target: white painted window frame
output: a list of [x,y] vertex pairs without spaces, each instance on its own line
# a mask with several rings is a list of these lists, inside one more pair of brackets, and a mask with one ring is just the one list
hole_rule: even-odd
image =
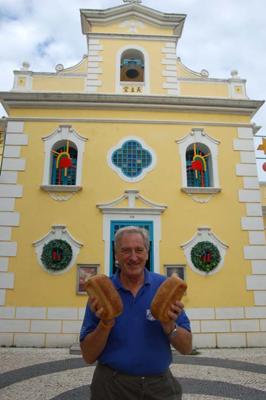
[[[71,188],[75,191],[81,187],[82,178],[82,174],[83,156],[85,144],[87,138],[82,137],[69,125],[60,125],[53,133],[48,136],[41,138],[44,142],[44,149],[45,155],[42,188],[46,190],[60,189],[64,189],[65,187],[68,192]],[[76,184],[69,187],[65,185],[50,185],[51,165],[51,152],[57,142],[68,141],[72,142],[76,145],[77,149],[77,159]]]
[[[197,193],[195,192],[201,193],[205,192],[210,193],[214,191],[217,192],[221,190],[220,188],[218,168],[218,149],[219,141],[211,137],[200,128],[196,128],[191,130],[191,132],[183,138],[175,142],[179,145],[179,152],[181,160],[182,178],[182,190],[186,192]],[[189,187],[187,184],[186,157],[186,152],[189,146],[196,143],[201,143],[205,145],[209,148],[211,155],[212,167],[212,171],[210,171],[212,181],[214,186],[205,188]]]
[[[110,168],[114,170],[120,177],[122,179],[125,181],[130,182],[137,182],[141,180],[145,177],[147,173],[154,169],[157,162],[157,158],[155,153],[141,138],[134,136],[127,136],[118,142],[118,144],[113,147],[108,151],[107,158],[107,162]],[[121,169],[115,166],[112,161],[112,156],[115,151],[122,147],[125,142],[129,141],[132,140],[139,142],[143,148],[144,149],[151,153],[152,159],[151,165],[143,169],[142,173],[138,176],[133,178],[131,178],[127,176],[122,173]]]

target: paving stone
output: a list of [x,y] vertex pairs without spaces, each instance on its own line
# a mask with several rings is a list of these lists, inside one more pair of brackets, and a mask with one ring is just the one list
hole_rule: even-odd
[[[46,349],[0,348],[0,400],[89,400],[90,385],[95,365],[87,366],[81,357],[78,346],[72,351],[77,355],[69,354],[69,349]],[[199,355],[187,356],[181,356],[177,352],[173,352],[173,362],[171,369],[174,375],[181,383],[184,391],[183,400],[219,400],[223,399],[260,400],[266,400],[266,348],[250,349],[210,349],[198,350]]]

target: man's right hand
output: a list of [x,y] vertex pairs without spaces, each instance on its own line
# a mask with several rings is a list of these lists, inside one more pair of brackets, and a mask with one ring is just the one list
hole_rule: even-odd
[[94,296],[90,296],[88,300],[88,305],[93,313],[101,320],[103,327],[108,328],[112,328],[115,322],[115,320],[113,319],[109,320],[103,319],[104,309],[97,298]]

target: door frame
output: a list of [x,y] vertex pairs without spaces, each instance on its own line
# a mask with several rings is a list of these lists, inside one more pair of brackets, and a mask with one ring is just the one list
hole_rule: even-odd
[[112,244],[111,246],[111,242],[113,242],[115,234],[114,227],[115,229],[115,225],[122,225],[121,228],[123,227],[130,226],[143,227],[148,226],[149,238],[150,244],[151,242],[149,253],[149,261],[150,271],[154,271],[154,253],[153,232],[154,228],[153,225],[153,221],[143,221],[138,219],[133,221],[132,219],[130,220],[112,220],[110,226],[111,231],[110,234],[110,247],[109,266],[110,264],[109,271],[109,275],[113,275],[113,256],[114,250]]
[[112,213],[103,215],[103,231],[104,251],[104,272],[108,277],[110,274],[110,265],[111,243],[111,225],[113,221],[119,221],[123,222],[125,221],[132,222],[132,226],[137,221],[144,222],[148,221],[153,224],[153,255],[152,253],[153,261],[153,271],[159,273],[160,273],[160,257],[159,246],[161,238],[161,220],[160,215],[152,215],[147,212],[147,214],[134,214],[128,213],[118,214]]

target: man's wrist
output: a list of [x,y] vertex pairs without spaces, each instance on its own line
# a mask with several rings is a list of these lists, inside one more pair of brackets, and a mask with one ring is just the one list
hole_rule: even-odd
[[175,323],[173,328],[171,330],[167,335],[170,341],[173,337],[177,336],[178,332],[178,325]]
[[114,319],[112,320],[102,320],[101,318],[100,323],[101,327],[105,328],[106,329],[111,329],[114,325],[115,321]]

